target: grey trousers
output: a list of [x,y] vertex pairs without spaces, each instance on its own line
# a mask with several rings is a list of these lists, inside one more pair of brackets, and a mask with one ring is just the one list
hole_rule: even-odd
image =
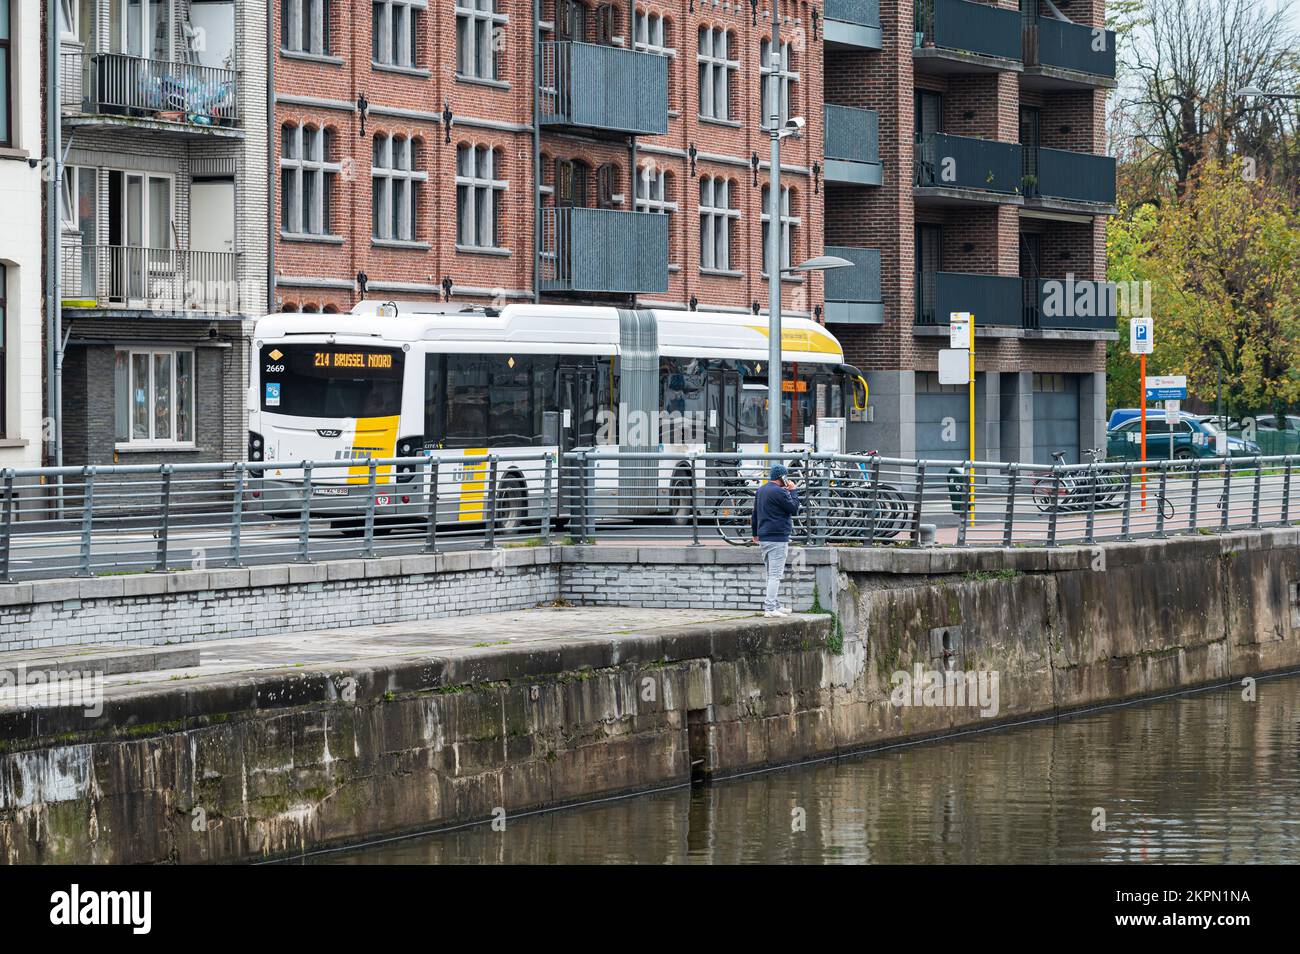
[[764,611],[772,611],[778,609],[780,605],[778,597],[779,588],[784,572],[789,546],[789,542],[760,542],[760,548],[766,572],[766,586],[764,604]]

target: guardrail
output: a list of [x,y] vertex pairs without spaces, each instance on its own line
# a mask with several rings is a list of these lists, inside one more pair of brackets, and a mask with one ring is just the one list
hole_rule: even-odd
[[185,314],[192,312],[222,314],[235,314],[253,307],[251,302],[241,301],[238,280],[238,253],[181,249],[85,244],[79,234],[64,235],[60,244],[64,304],[70,307],[126,308]]
[[793,540],[802,545],[924,545],[967,546],[1058,546],[1285,525],[1300,521],[1293,484],[1299,456],[1053,465],[894,459],[871,455],[622,452],[597,448],[565,453],[507,453],[476,456],[74,467],[0,471],[0,580],[124,573],[429,552],[466,547],[513,547],[567,543],[686,541],[696,544],[747,544],[753,496],[774,458],[787,463],[804,502]]
[[238,74],[230,70],[181,62],[149,59],[117,53],[66,52],[61,54],[62,103],[64,107],[92,114],[116,114],[144,116],[199,127],[239,125]]

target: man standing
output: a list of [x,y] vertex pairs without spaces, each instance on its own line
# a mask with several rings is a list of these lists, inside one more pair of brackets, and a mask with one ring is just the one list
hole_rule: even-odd
[[764,603],[764,617],[789,616],[791,609],[780,605],[778,595],[787,557],[793,516],[798,513],[800,506],[794,483],[786,479],[787,467],[775,462],[770,469],[769,478],[758,490],[751,515],[752,540],[760,546],[766,573],[766,587]]

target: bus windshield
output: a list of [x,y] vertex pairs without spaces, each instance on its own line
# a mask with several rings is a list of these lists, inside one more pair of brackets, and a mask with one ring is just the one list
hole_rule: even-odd
[[320,344],[268,344],[260,348],[261,386],[261,407],[263,411],[295,416],[338,418],[362,418],[392,416],[400,413],[404,353],[400,349]]

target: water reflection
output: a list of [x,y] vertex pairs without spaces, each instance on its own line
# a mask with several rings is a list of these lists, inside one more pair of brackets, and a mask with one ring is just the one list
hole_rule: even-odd
[[[1300,862],[1300,675],[1259,682],[1257,702],[1244,702],[1239,688],[1219,690],[988,733],[756,775],[694,789],[683,789],[508,820],[506,832],[494,832],[486,825],[317,857],[323,863],[832,863],[1259,862]],[[1097,808],[1105,812],[1105,831],[1094,830]]]

